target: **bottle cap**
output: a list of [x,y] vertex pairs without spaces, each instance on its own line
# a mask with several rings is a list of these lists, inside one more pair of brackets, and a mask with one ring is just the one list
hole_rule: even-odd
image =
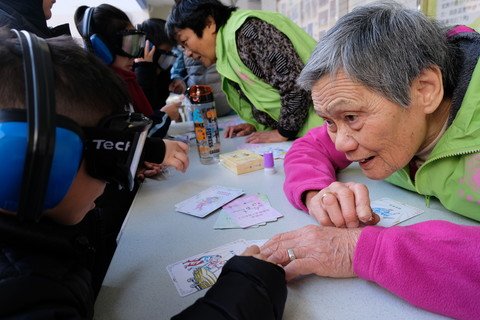
[[274,162],[273,153],[271,152],[266,152],[263,154],[264,164],[264,168],[274,168]]

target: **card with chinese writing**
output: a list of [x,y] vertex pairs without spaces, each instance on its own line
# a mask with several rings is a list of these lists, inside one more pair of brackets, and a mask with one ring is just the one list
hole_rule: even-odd
[[215,283],[223,267],[227,261],[235,255],[241,254],[251,243],[241,239],[203,253],[188,258],[167,266],[167,270],[180,296],[185,296],[210,287]]
[[423,210],[410,206],[388,198],[383,198],[371,202],[371,207],[374,212],[380,217],[380,221],[377,225],[379,226],[388,227],[395,225],[420,214],[424,212]]
[[213,186],[196,195],[175,205],[175,210],[184,213],[199,217],[204,217],[227,203],[240,196],[245,192],[240,189],[223,187],[221,186]]
[[223,206],[223,210],[230,216],[233,222],[243,228],[252,226],[267,222],[275,221],[284,216],[267,203],[265,203],[258,195],[245,195]]
[[[237,224],[227,212],[223,209],[218,212],[218,217],[214,225],[214,229],[229,229],[242,228],[241,226]],[[268,198],[265,194],[257,194],[257,195],[265,204],[270,205]],[[256,227],[266,225],[267,222],[263,222],[252,226],[250,227]]]

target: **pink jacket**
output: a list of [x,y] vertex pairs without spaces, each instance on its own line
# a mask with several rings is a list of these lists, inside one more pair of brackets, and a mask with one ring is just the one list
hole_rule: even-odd
[[[443,221],[429,221],[410,226],[385,228],[377,227],[367,227],[363,229],[356,248],[353,264],[355,273],[361,278],[374,282],[406,300],[412,304],[430,311],[460,319],[480,319],[480,227],[462,226]],[[350,163],[341,152],[336,151],[324,125],[309,131],[307,135],[295,141],[286,156],[284,164],[286,176],[284,191],[288,199],[296,208],[307,211],[302,201],[302,194],[308,190],[320,190],[336,181],[336,171],[346,168]]]
[[355,252],[353,265],[355,273],[361,278],[374,282],[418,307],[437,313],[458,319],[480,319],[480,227],[463,226],[444,221],[428,221],[405,227],[396,226],[388,228],[376,227],[365,227],[361,234]]
[[329,185],[336,180],[336,171],[346,168],[351,162],[347,160],[344,154],[336,150],[333,143],[328,135],[326,124],[325,125],[312,129],[303,137],[295,141],[285,158],[284,167],[286,178],[284,185],[284,191],[288,199],[296,208],[307,211],[302,199],[302,195],[305,191],[312,190],[320,190]]

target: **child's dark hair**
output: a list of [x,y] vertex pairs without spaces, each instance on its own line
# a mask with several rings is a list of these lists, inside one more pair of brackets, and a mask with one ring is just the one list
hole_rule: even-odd
[[[118,33],[125,30],[132,25],[131,21],[125,12],[109,4],[102,4],[94,8],[94,10],[90,25],[90,32],[99,35],[104,42],[111,50],[118,46]],[[74,17],[75,24],[79,30],[82,28],[83,17],[88,6],[82,6],[76,9]]]
[[[69,117],[82,126],[95,126],[101,118],[116,112],[123,111],[128,102],[128,98],[125,87],[118,77],[103,63],[99,59],[83,50],[71,37],[63,36],[54,38],[46,39],[49,47],[54,70],[56,109],[57,113]],[[25,89],[23,67],[23,60],[18,39],[8,28],[0,28],[0,83],[0,109],[25,109]]]
[[176,42],[169,38],[167,34],[165,29],[166,21],[162,19],[155,18],[151,18],[146,20],[140,24],[137,25],[137,29],[145,33],[147,39],[151,41],[156,47],[158,47],[163,44],[167,44],[171,46],[175,46]]

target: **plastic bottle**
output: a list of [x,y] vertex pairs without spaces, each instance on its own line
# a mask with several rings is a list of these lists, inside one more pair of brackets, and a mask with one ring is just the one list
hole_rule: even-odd
[[196,140],[200,161],[203,164],[209,164],[218,162],[220,151],[220,141],[216,110],[212,88],[207,85],[194,85],[187,89],[187,93],[192,111]]

